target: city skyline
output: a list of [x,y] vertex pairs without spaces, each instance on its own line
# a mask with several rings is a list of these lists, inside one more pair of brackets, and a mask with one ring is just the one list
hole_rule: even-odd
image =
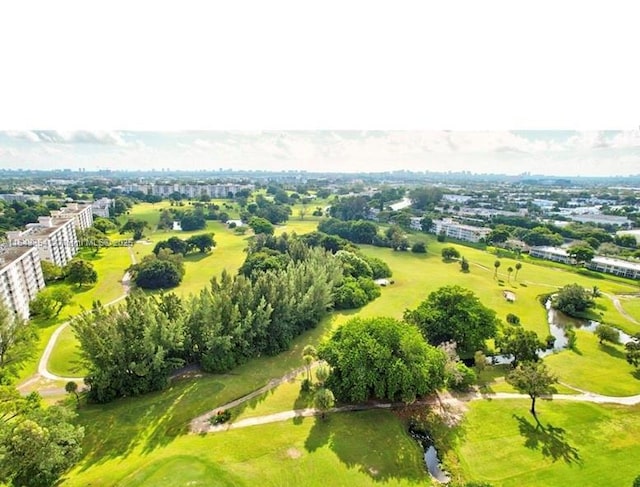
[[0,132],[0,169],[160,170],[165,169],[198,170],[234,169],[239,170],[302,170],[312,172],[379,172],[398,170],[516,175],[526,173],[554,176],[626,176],[640,174],[640,131],[571,131],[567,130],[505,131],[364,131],[347,130],[283,131],[180,131],[162,132],[140,131],[88,131],[25,130]]

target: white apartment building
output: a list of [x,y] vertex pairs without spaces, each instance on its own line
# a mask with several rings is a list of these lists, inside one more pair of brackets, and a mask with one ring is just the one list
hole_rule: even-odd
[[25,319],[29,318],[29,303],[45,285],[38,252],[35,247],[6,247],[0,250],[0,297],[8,309]]
[[630,278],[633,279],[640,279],[640,264],[619,259],[597,256],[587,263],[586,267],[592,270],[613,274],[617,276]]
[[486,237],[491,232],[490,228],[470,226],[457,223],[449,219],[445,219],[441,220],[434,220],[432,229],[437,234],[443,233],[448,237],[470,242],[477,242]]
[[104,197],[91,203],[92,213],[95,217],[109,218],[110,214],[110,209],[113,205],[113,200],[109,198]]
[[51,216],[55,221],[72,220],[75,227],[79,230],[85,230],[93,225],[93,210],[91,204],[69,203],[58,210],[51,210]]
[[564,249],[558,247],[544,246],[535,246],[530,248],[529,255],[535,257],[562,263],[570,264],[574,263],[573,260]]
[[122,188],[124,192],[130,192],[141,191],[146,194],[150,194],[166,198],[173,193],[177,193],[185,195],[189,198],[198,198],[204,195],[213,198],[227,198],[230,194],[234,196],[239,191],[243,189],[248,189],[252,190],[256,187],[250,184],[248,185],[233,183],[203,184],[187,184],[183,183],[163,184],[143,184],[133,183],[124,185]]
[[40,202],[40,196],[33,194],[24,194],[20,192],[19,193],[9,194],[0,194],[0,199],[1,199],[7,202],[25,202],[31,200],[36,202]]
[[78,251],[78,242],[75,228],[76,222],[75,218],[58,220],[51,217],[39,217],[38,222],[26,225],[25,231],[13,231],[7,232],[7,238],[10,246],[20,246],[35,247],[41,260],[45,260],[59,266],[64,266],[73,258]]

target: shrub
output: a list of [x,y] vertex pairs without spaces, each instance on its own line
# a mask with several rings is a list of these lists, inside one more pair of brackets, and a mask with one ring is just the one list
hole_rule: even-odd
[[231,419],[231,415],[230,411],[226,410],[218,410],[215,415],[210,418],[210,422],[215,425],[224,423],[230,420]]
[[422,242],[417,242],[412,245],[411,250],[414,253],[426,253],[426,245]]
[[311,391],[312,387],[312,381],[308,379],[304,379],[301,384],[301,392],[303,393],[307,393]]
[[520,323],[520,318],[516,315],[512,313],[508,313],[506,316],[506,321],[510,324],[515,325],[519,325]]

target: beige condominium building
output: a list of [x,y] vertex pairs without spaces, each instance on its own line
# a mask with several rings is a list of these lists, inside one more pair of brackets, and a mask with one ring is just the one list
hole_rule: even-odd
[[45,285],[38,250],[34,247],[14,247],[6,246],[0,249],[0,297],[9,310],[26,319],[29,315],[29,303]]

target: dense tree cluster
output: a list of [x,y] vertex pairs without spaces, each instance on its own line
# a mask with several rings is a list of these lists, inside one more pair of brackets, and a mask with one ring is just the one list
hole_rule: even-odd
[[462,357],[472,357],[475,351],[484,348],[484,340],[495,337],[499,320],[497,318],[494,311],[484,306],[473,292],[456,285],[442,287],[431,293],[415,310],[405,310],[404,319],[409,323],[416,324],[428,342],[435,345],[450,341],[455,342]]
[[191,252],[198,251],[201,253],[205,253],[211,250],[215,245],[214,234],[211,233],[193,235],[185,240],[175,236],[169,238],[169,239],[157,242],[152,252],[157,255],[163,249],[168,249],[175,254],[186,255]]
[[132,265],[129,269],[133,280],[138,287],[146,289],[164,289],[177,286],[181,281],[185,272],[184,264],[182,255],[173,253],[169,248],[159,249],[158,254],[152,254],[144,257],[139,263]]
[[378,236],[378,226],[374,223],[370,221],[359,220],[353,221],[346,221],[333,218],[322,220],[318,226],[318,230],[326,234],[338,236],[355,243],[370,244],[374,244]]
[[85,382],[89,387],[89,399],[99,402],[107,402],[119,397],[131,396],[161,389],[166,385],[170,372],[183,363],[181,356],[184,340],[184,312],[174,295],[161,295],[159,299],[137,291],[128,296],[124,304],[106,308],[96,302],[91,310],[74,318],[71,325],[81,345],[81,356],[88,370]]
[[37,336],[32,325],[19,320],[0,300],[0,478],[3,484],[9,486],[42,487],[54,485],[61,474],[77,461],[81,453],[81,443],[84,435],[83,428],[72,424],[74,415],[64,406],[44,406],[39,395],[34,392],[24,397],[11,383],[23,362],[32,356]]
[[565,286],[552,298],[552,306],[557,309],[569,315],[574,316],[579,315],[596,305],[590,293],[578,284],[573,283]]
[[248,222],[254,217],[265,219],[273,225],[281,224],[288,220],[292,212],[291,207],[287,204],[272,201],[262,195],[258,194],[255,199],[255,202],[246,205],[246,209],[241,212],[241,220]]
[[422,338],[418,329],[392,318],[379,317],[370,319],[355,318],[350,320],[333,333],[330,339],[322,344],[318,351],[319,358],[327,361],[333,370],[324,384],[332,391],[339,400],[359,402],[371,399],[411,402],[417,397],[434,391],[444,385],[444,370],[446,359],[444,352],[426,343]]

